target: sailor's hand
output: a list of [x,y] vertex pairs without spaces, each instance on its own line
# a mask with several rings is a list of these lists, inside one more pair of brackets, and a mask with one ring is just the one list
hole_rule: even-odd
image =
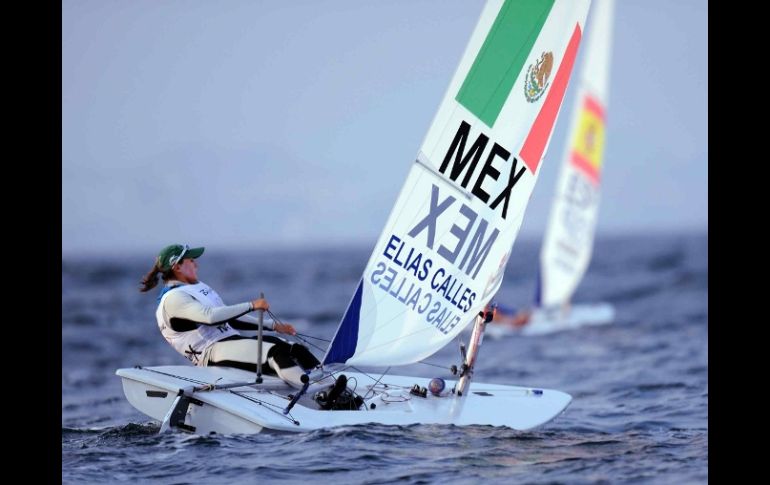
[[265,310],[265,311],[269,310],[269,305],[267,301],[263,298],[258,298],[260,299],[256,299],[251,302],[253,310]]
[[274,322],[274,331],[285,334],[292,335],[296,335],[297,332],[291,324]]

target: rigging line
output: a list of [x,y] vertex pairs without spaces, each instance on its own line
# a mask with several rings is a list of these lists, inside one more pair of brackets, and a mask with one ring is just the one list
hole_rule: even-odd
[[[362,374],[373,380],[375,380],[372,376],[367,373],[362,371],[354,366],[346,366],[340,370],[334,371],[329,371],[329,375],[336,379],[338,378],[334,376],[335,372],[340,374],[351,368],[357,372]],[[349,378],[355,382],[352,392],[354,396],[358,394],[355,393],[358,383],[358,380],[354,377]],[[392,367],[388,367],[382,375],[375,382],[374,387],[390,369]],[[313,382],[315,383],[323,379],[323,378],[320,379]],[[365,396],[361,399],[365,400],[367,398]],[[369,409],[365,407],[365,409]]]
[[[392,367],[388,367],[385,371],[379,378],[375,380],[374,377],[367,373],[356,367],[351,365],[348,365],[340,370],[332,372],[330,371],[331,376],[334,372],[343,373],[348,369],[352,369],[359,373],[364,375],[375,382],[375,384],[381,380],[390,369]],[[357,379],[356,382],[357,384]]]
[[423,364],[440,368],[445,369],[445,370],[449,368],[448,367],[427,362],[421,361],[416,362],[422,364]]
[[[285,322],[279,318],[279,317],[269,310],[266,310],[267,314],[276,322],[282,324],[286,323]],[[298,332],[297,332],[296,336],[297,335],[315,339],[330,342],[330,341],[331,340],[306,334],[302,334]]]
[[322,352],[326,352],[326,349],[321,348],[320,346],[316,345],[301,337],[299,337],[299,340],[303,341],[304,343],[317,349]]
[[[254,392],[255,390],[246,391],[228,390],[228,392],[238,396],[256,403],[262,404],[269,408],[281,409],[281,407],[277,405],[258,399],[255,397],[243,393],[250,392]],[[271,392],[266,393],[272,395],[285,399],[286,397],[280,394],[275,393]],[[257,390],[258,393],[262,391]]]
[[160,371],[154,369],[144,368],[140,366],[135,367],[145,371],[152,372],[182,380],[199,384],[204,385],[213,385],[208,382],[173,374]]
[[374,389],[375,387],[390,369],[392,367],[388,367],[383,373],[375,382],[370,388],[368,392],[361,398],[365,401],[370,392],[374,395]]
[[343,369],[343,370],[338,372],[344,372],[345,369],[351,368],[357,372],[362,374],[366,376],[372,380],[377,382],[389,371],[391,367],[388,367],[381,377],[380,378],[376,380],[372,376],[358,368],[354,366],[348,365],[348,366]]
[[302,335],[298,333],[294,335],[300,340],[306,344],[315,348],[322,352],[326,352],[326,349],[322,348],[319,346],[314,344],[301,336]]
[[288,420],[294,424],[298,425],[299,423],[290,413],[287,415],[283,415],[283,413],[278,411],[278,409],[282,409],[279,406],[260,400],[248,395],[242,394],[242,391],[234,391],[230,390],[231,393],[255,403],[261,405],[271,412],[273,412],[283,418]]
[[315,339],[320,340],[326,342],[332,342],[330,341],[332,340],[323,338],[312,336],[313,335],[304,334],[297,332],[296,336],[297,335],[301,336]]
[[335,382],[338,377],[338,376],[334,374],[338,374],[344,372],[345,370],[349,368],[350,367],[346,367],[341,370],[337,371],[336,370],[332,371],[333,370],[325,371],[329,373],[325,375],[322,374],[322,376],[315,380],[311,381],[310,385],[311,384],[316,384],[321,381],[327,378],[328,377],[332,377]]
[[265,310],[268,315],[277,323],[283,323],[273,312],[268,309],[269,310]]
[[[316,348],[317,349],[322,352],[325,352],[326,350],[317,345],[313,344],[303,337],[313,338],[319,340],[330,342],[330,340],[322,338],[304,334],[297,332],[294,336],[305,343]],[[266,312],[274,321],[274,322],[283,324],[284,322],[278,318],[275,314],[268,309]]]

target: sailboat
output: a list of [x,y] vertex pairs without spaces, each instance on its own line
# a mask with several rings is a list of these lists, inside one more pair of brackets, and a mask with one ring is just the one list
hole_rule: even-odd
[[[490,0],[485,7],[358,284],[322,361],[322,373],[346,378],[348,392],[355,394],[358,404],[346,410],[323,410],[306,385],[298,391],[277,378],[224,367],[162,366],[117,369],[127,399],[136,409],[161,422],[161,431],[177,428],[197,433],[256,433],[264,430],[303,431],[367,423],[391,425],[438,424],[503,426],[518,430],[528,430],[547,423],[564,411],[572,396],[557,390],[470,381],[485,329],[494,314],[489,302],[497,292],[559,113],[581,40],[590,0]],[[468,345],[461,345],[460,362],[445,379],[362,372],[358,366],[389,368],[419,362],[446,346],[469,324],[474,327]]]
[[573,304],[570,299],[585,274],[592,253],[600,196],[600,186],[606,123],[614,0],[596,0],[592,8],[582,70],[578,80],[578,88],[566,147],[563,156],[548,225],[540,255],[540,267],[533,308],[518,313],[511,311],[507,317],[502,311],[496,315],[496,323],[488,327],[487,334],[494,338],[513,334],[528,335],[539,335],[591,325],[611,324],[616,313],[611,303]]

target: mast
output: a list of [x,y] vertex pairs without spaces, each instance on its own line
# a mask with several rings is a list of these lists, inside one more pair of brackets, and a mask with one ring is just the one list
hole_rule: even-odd
[[463,362],[460,371],[460,378],[456,386],[453,390],[460,397],[465,395],[473,374],[475,362],[483,340],[484,331],[488,322],[492,321],[495,310],[495,306],[493,306],[492,311],[485,310],[476,317],[468,348],[466,354],[464,346],[461,346],[461,353],[463,358]]
[[[263,381],[262,376],[262,355],[263,333],[263,329],[264,309],[259,309],[258,326],[258,353],[256,371],[256,378],[255,383],[260,385]],[[260,291],[260,299],[264,299],[264,293]]]

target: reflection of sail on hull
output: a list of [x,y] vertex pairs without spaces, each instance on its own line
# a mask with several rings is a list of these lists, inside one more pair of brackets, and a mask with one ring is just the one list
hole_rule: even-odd
[[426,378],[387,375],[377,380],[364,373],[344,371],[364,402],[361,410],[322,412],[311,398],[268,376],[260,386],[248,382],[254,377],[238,369],[171,367],[119,369],[127,398],[140,411],[178,427],[199,432],[259,432],[262,428],[297,431],[374,422],[398,425],[421,423],[506,426],[515,429],[529,429],[554,419],[570,403],[571,396],[559,391],[470,382],[474,353],[483,335],[483,319],[478,317],[500,285],[510,250],[517,234],[571,74],[590,0],[547,0],[536,2],[493,0],[487,4],[363,274],[323,360],[325,373],[345,365],[400,365],[416,362],[440,350],[474,319],[480,330],[461,367],[461,391],[428,394],[419,390],[429,386]]

